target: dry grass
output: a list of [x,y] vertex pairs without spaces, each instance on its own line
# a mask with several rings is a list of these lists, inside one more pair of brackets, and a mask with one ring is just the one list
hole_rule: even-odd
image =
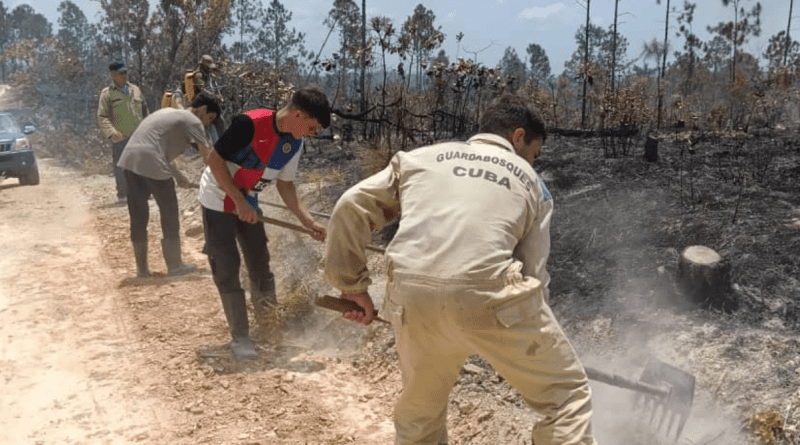
[[775,444],[779,437],[785,437],[784,430],[786,427],[786,420],[783,414],[770,409],[754,414],[748,423],[748,426],[759,439],[764,443],[768,445]]

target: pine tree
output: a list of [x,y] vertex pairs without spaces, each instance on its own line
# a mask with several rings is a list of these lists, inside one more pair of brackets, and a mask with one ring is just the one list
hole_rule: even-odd
[[540,84],[548,82],[551,77],[551,68],[549,60],[543,47],[535,43],[530,43],[527,48],[526,51],[528,55],[528,61],[530,65],[530,73],[531,77],[537,80]]
[[305,55],[305,50],[303,45],[305,37],[304,33],[298,32],[293,28],[289,29],[288,24],[292,18],[292,13],[286,9],[279,0],[272,0],[262,18],[262,26],[258,36],[258,40],[255,46],[258,53],[264,54],[266,59],[280,75],[292,66],[297,67],[299,62],[296,54]]
[[[418,4],[415,9],[413,15],[408,18],[403,26],[403,36],[409,41],[409,51],[412,57],[409,65],[411,69],[416,69],[417,88],[421,88],[423,79],[422,72],[422,63],[430,57],[431,52],[440,46],[444,39],[444,35],[441,31],[441,26],[437,27],[434,26],[435,16],[433,11],[426,9],[422,4]],[[409,73],[408,83],[410,86],[411,76]]]
[[509,46],[505,50],[504,54],[499,63],[499,67],[503,75],[513,78],[513,86],[518,87],[525,83],[527,76],[527,72],[524,61],[522,61],[514,48]]
[[258,29],[256,25],[262,23],[264,11],[256,1],[252,0],[232,0],[231,21],[230,25],[226,32],[237,39],[232,45],[232,58],[234,61],[243,62],[254,55],[254,48],[258,35]]

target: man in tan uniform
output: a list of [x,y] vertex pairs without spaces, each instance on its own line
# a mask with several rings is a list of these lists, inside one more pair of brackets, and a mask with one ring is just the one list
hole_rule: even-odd
[[213,74],[217,67],[213,59],[210,55],[203,55],[197,68],[194,72],[194,85],[197,87],[198,91],[206,91],[215,96],[220,95]]
[[108,66],[113,83],[102,90],[100,94],[97,115],[97,120],[104,137],[112,142],[112,152],[113,168],[116,184],[118,201],[124,203],[127,198],[127,189],[123,171],[117,164],[124,148],[128,140],[141,121],[149,114],[147,104],[139,87],[129,82],[127,76],[127,68],[123,63],[117,62]]
[[[206,54],[201,57],[201,60],[197,68],[194,72],[193,81],[198,93],[204,91],[212,95],[222,103],[222,95],[216,78],[215,78],[218,67],[211,56]],[[218,116],[210,126],[209,130],[212,142],[215,143],[223,133],[225,129],[222,116]]]
[[379,230],[391,219],[400,216],[399,230],[387,249],[389,282],[382,312],[394,325],[403,379],[403,391],[395,407],[396,445],[434,445],[447,443],[446,423],[449,394],[467,357],[482,354],[542,418],[534,425],[533,440],[536,445],[592,445],[590,391],[586,374],[548,305],[549,276],[545,268],[550,246],[549,228],[553,199],[532,166],[547,135],[542,121],[521,98],[506,94],[492,103],[482,115],[480,133],[465,142],[449,142],[398,153],[382,171],[352,187],[337,202],[328,226],[325,265],[326,279],[342,292],[342,298],[354,301],[365,310],[346,313],[348,319],[370,325],[374,306],[367,290],[371,282],[366,265],[365,249],[370,231]]

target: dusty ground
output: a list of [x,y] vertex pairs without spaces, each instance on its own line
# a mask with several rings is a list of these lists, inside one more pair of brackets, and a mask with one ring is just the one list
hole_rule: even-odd
[[[53,157],[69,149],[68,137],[43,131],[38,136],[42,185],[21,188],[13,178],[0,182],[0,401],[0,444],[392,444],[391,406],[401,388],[390,328],[379,324],[361,327],[308,304],[313,295],[331,292],[320,272],[321,245],[304,235],[271,226],[267,228],[284,316],[254,332],[261,358],[243,365],[230,359],[225,320],[203,253],[199,211],[194,188],[180,188],[184,260],[200,265],[200,272],[180,278],[135,279],[126,208],[113,205],[113,182],[105,165],[74,170]],[[729,224],[738,186],[711,188],[715,170],[696,175],[700,212],[682,200],[694,198],[679,180],[670,148],[662,148],[665,159],[657,167],[631,159],[607,161],[577,141],[554,137],[539,167],[556,197],[551,263],[553,308],[585,363],[636,379],[647,358],[655,357],[696,374],[698,387],[692,417],[679,444],[796,444],[800,409],[800,344],[796,336],[799,286],[797,281],[800,205],[797,183],[750,185],[738,211],[738,222]],[[536,418],[488,364],[476,357],[469,360],[452,394],[448,421],[453,445],[530,445],[529,430]],[[736,293],[742,307],[732,314],[673,306],[673,275],[678,249],[693,243],[713,246],[734,262]],[[601,444],[648,445],[667,443],[632,401],[632,393],[594,382],[597,436]],[[356,180],[370,153],[356,150],[356,160],[348,160],[338,149],[315,148],[307,153],[300,192],[313,210],[326,213],[345,186]],[[153,203],[150,230],[150,268],[163,274],[166,268],[160,255],[158,213]],[[785,180],[797,166],[798,153],[789,149],[774,176]],[[186,157],[179,162],[190,179],[196,179],[202,164],[198,158]],[[381,257],[374,255],[371,266],[379,277],[371,290],[376,300],[382,300]],[[265,207],[273,217],[293,221],[287,212]],[[273,188],[261,200],[279,202]]]
[[[392,433],[387,410],[396,390],[396,376],[385,376],[379,386],[364,384],[336,347],[349,328],[356,328],[337,318],[322,319],[306,312],[295,321],[283,322],[270,332],[256,332],[262,359],[242,367],[231,361],[225,344],[227,336],[224,318],[196,237],[184,238],[185,259],[204,266],[201,272],[178,279],[165,278],[133,279],[126,231],[126,208],[111,204],[111,177],[84,176],[41,159],[42,185],[22,188],[13,179],[0,183],[1,257],[0,320],[3,378],[0,399],[7,415],[0,417],[0,442],[9,444],[114,443],[194,444],[199,443],[388,443]],[[156,272],[165,270],[153,236],[151,261]],[[323,324],[312,335],[305,332],[314,323]],[[343,345],[348,351],[359,344]]]

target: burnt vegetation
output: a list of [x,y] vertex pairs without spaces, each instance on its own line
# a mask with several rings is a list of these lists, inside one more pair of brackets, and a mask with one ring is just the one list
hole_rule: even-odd
[[[465,138],[475,133],[483,106],[506,91],[527,97],[539,109],[552,135],[535,167],[549,185],[556,200],[551,261],[553,304],[568,331],[581,340],[581,322],[599,314],[622,323],[670,300],[670,280],[680,248],[695,244],[707,245],[731,260],[738,311],[698,315],[696,322],[788,333],[797,330],[800,313],[800,104],[800,44],[790,36],[792,1],[771,2],[768,7],[789,10],[787,30],[770,37],[764,54],[750,54],[742,48],[749,38],[760,35],[761,3],[749,0],[721,0],[731,14],[707,29],[711,38],[703,42],[693,30],[695,2],[659,2],[667,17],[663,40],[654,38],[635,56],[615,24],[605,29],[588,22],[575,31],[575,51],[560,74],[552,74],[545,48],[531,42],[523,60],[510,46],[497,64],[487,65],[459,46],[464,34],[447,35],[430,9],[418,4],[405,20],[362,16],[364,5],[351,0],[333,0],[323,24],[327,37],[319,48],[311,48],[304,33],[292,28],[291,3],[277,0],[161,0],[151,6],[146,0],[100,0],[100,22],[92,24],[72,1],[60,2],[57,27],[26,4],[8,10],[0,1],[0,79],[21,91],[20,111],[39,128],[37,150],[91,172],[106,172],[110,150],[95,127],[98,92],[109,83],[107,62],[122,59],[129,67],[129,79],[141,87],[154,111],[164,91],[177,89],[186,69],[194,69],[203,54],[210,54],[218,64],[215,79],[226,122],[245,109],[280,106],[294,89],[312,83],[323,87],[338,115],[329,129],[310,141],[307,156],[313,169],[345,176],[347,185],[385,166],[394,153],[439,141]],[[798,443],[797,395],[788,400],[741,404],[752,431],[766,443]],[[755,381],[718,381],[700,371],[699,384],[716,384],[722,400],[737,403],[736,391],[759,387]],[[319,196],[327,211],[345,185],[336,184]],[[446,39],[456,39],[460,51],[452,57],[440,48]],[[784,377],[783,387],[800,385],[795,370]],[[579,1],[590,14],[591,1]],[[649,284],[666,276],[667,284]],[[625,3],[614,2],[622,15]]]

